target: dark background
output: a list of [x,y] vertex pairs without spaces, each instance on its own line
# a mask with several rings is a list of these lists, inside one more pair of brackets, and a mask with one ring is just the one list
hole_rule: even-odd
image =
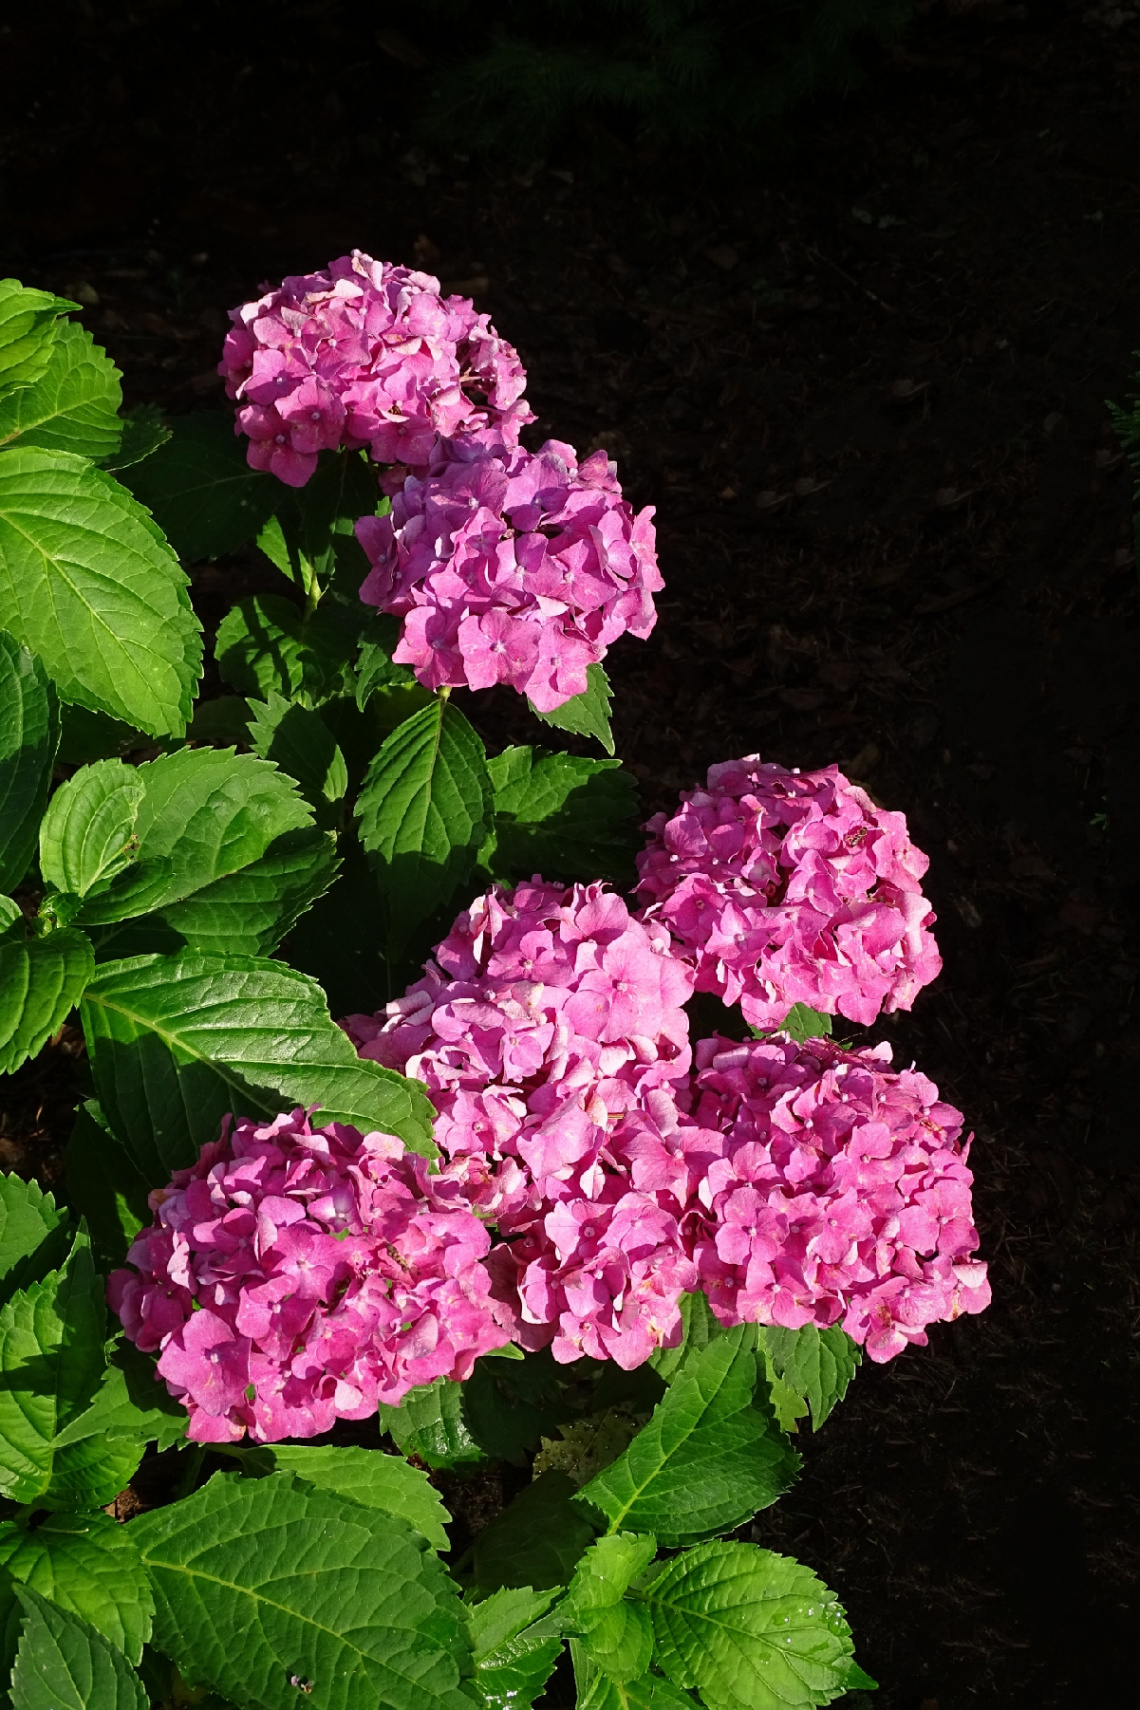
[[[1012,1710],[1135,1703],[1137,1242],[1140,1021],[1134,1007],[1140,902],[1140,640],[1129,481],[1104,400],[1124,398],[1140,333],[1140,20],[1125,6],[1054,3],[928,5],[895,48],[869,54],[863,90],[804,110],[784,148],[749,162],[695,149],[682,157],[641,149],[603,118],[572,132],[549,159],[468,159],[414,134],[423,73],[380,48],[367,4],[65,4],[0,27],[0,270],[81,299],[87,323],[123,369],[128,402],[155,400],[173,414],[222,401],[214,370],[228,308],[287,271],[309,271],[350,247],[423,265],[488,309],[528,364],[539,423],[527,434],[610,448],[634,503],[656,503],[666,589],[654,638],[613,652],[618,746],[655,809],[718,760],[752,751],[803,768],[837,759],[884,804],[905,810],[930,867],[946,972],[914,1012],[872,1029],[933,1076],[974,1126],[977,1207],[996,1298],[987,1316],[933,1329],[930,1348],[861,1372],[844,1407],[812,1441],[799,1489],[757,1523],[756,1538],[815,1566],[843,1597],[882,1710]],[[53,1177],[67,1132],[74,1036],[17,1076],[0,1128],[0,1163]],[[272,580],[251,560],[192,567],[200,611],[213,623],[234,595]]]

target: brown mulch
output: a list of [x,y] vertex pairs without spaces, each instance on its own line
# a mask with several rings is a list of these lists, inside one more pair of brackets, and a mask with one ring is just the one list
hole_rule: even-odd
[[[929,1349],[860,1373],[846,1403],[805,1450],[800,1486],[757,1522],[756,1538],[814,1565],[843,1596],[882,1710],[1002,1710],[1128,1703],[1138,1562],[1136,1350],[1140,1168],[1132,1077],[1140,1066],[1140,1022],[1132,1005],[1140,956],[1140,620],[1129,486],[1104,401],[1125,394],[1140,333],[1140,20],[1129,9],[1052,1],[928,6],[857,99],[811,112],[799,154],[750,171],[643,156],[607,132],[547,163],[488,170],[397,134],[415,99],[414,76],[386,60],[351,8],[330,2],[285,8],[296,28],[244,33],[213,10],[140,4],[116,19],[65,5],[72,49],[60,54],[33,19],[6,30],[4,270],[82,298],[88,323],[124,369],[129,395],[178,411],[214,404],[223,311],[269,277],[314,267],[350,245],[423,263],[488,308],[528,362],[540,433],[614,450],[633,499],[656,504],[666,589],[654,638],[613,654],[618,746],[656,809],[716,760],[751,751],[804,768],[836,759],[887,805],[905,810],[930,867],[946,972],[913,1013],[872,1029],[932,1075],[973,1125],[979,1218],[996,1294],[990,1313],[933,1331]],[[0,1131],[0,1162],[51,1176],[83,1069],[67,1039],[22,1073]],[[238,563],[194,572],[206,621],[261,572]]]

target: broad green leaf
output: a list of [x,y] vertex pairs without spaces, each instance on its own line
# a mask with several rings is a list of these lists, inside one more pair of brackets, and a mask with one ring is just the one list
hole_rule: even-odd
[[635,832],[638,805],[636,781],[616,760],[596,760],[529,747],[514,747],[487,761],[494,797],[494,833],[479,857],[496,877],[509,882],[538,873],[549,879],[589,882],[601,877],[620,882],[633,875],[633,849],[641,843]]
[[11,1576],[61,1608],[85,1619],[134,1664],[140,1662],[143,1646],[150,1635],[154,1606],[148,1580],[128,1530],[103,1514],[96,1512],[80,1515],[52,1515],[30,1530],[13,1523],[0,1524],[0,1564]]
[[147,1439],[128,1432],[105,1432],[56,1447],[50,1485],[37,1500],[40,1506],[59,1511],[88,1511],[109,1505],[128,1486],[142,1459]]
[[355,664],[355,697],[358,708],[362,711],[375,691],[395,687],[409,687],[417,681],[410,666],[393,662],[391,655],[397,645],[402,627],[401,620],[390,615],[377,613],[373,621],[370,638],[360,642]]
[[578,1634],[592,1660],[614,1681],[638,1680],[649,1668],[653,1647],[652,1625],[645,1607],[624,1597],[629,1585],[644,1572],[657,1554],[655,1538],[613,1533],[594,1542],[579,1561],[566,1599],[559,1611],[564,1630]]
[[493,1519],[476,1538],[474,1546],[475,1581],[482,1591],[490,1592],[505,1587],[529,1586],[539,1590],[567,1584],[579,1559],[596,1534],[581,1508],[574,1504],[575,1485],[567,1474],[554,1471],[543,1474],[516,1496],[513,1502]]
[[650,1358],[648,1363],[666,1383],[672,1383],[675,1377],[711,1342],[725,1333],[713,1312],[703,1291],[681,1296],[679,1301],[684,1337],[675,1347],[658,1349]]
[[126,1454],[128,1446],[155,1442],[160,1451],[184,1440],[188,1421],[185,1409],[170,1394],[164,1381],[157,1376],[156,1357],[141,1352],[123,1337],[110,1355],[104,1379],[89,1408],[75,1417],[56,1437],[57,1449],[80,1444],[89,1439],[101,1438],[102,1446]]
[[485,1462],[487,1457],[468,1429],[464,1416],[463,1385],[441,1377],[430,1384],[414,1387],[397,1407],[382,1405],[377,1409],[380,1430],[389,1432],[402,1454],[415,1456],[429,1467],[450,1469]]
[[9,1073],[38,1052],[63,1023],[81,996],[95,965],[91,944],[82,932],[64,928],[30,941],[7,939],[0,941],[0,1073]]
[[26,924],[24,915],[20,906],[11,896],[0,894],[0,939],[17,927],[16,936],[24,936],[26,932]]
[[135,825],[146,788],[141,772],[119,760],[111,759],[81,769],[54,792],[40,827],[40,870],[45,881],[58,890],[83,896],[96,885],[105,885],[131,862],[138,848]]
[[10,1710],[11,1700],[6,1688],[10,1682],[23,1624],[23,1611],[17,1595],[15,1581],[4,1571],[0,1569],[0,1707],[4,1710]]
[[73,454],[16,446],[0,453],[0,624],[39,655],[63,700],[106,713],[154,736],[184,734],[201,665],[201,631],[188,599],[187,579],[146,513],[113,478]]
[[356,806],[361,841],[371,857],[386,909],[389,941],[394,959],[403,953],[415,927],[451,899],[470,878],[491,812],[491,791],[482,742],[463,715],[449,702],[437,697],[389,736],[371,765]]
[[648,1672],[635,1680],[617,1681],[596,1664],[581,1640],[572,1639],[570,1645],[577,1688],[577,1710],[697,1710],[697,1701],[688,1693],[680,1691],[658,1674]]
[[799,1459],[778,1429],[763,1391],[763,1367],[757,1356],[755,1326],[743,1326],[711,1342],[676,1378],[649,1420],[622,1455],[584,1487],[580,1497],[607,1515],[611,1530],[652,1533],[671,1548],[735,1528],[788,1490],[799,1468]]
[[502,1588],[471,1608],[470,1621],[476,1669],[474,1683],[487,1710],[529,1710],[543,1690],[563,1647],[559,1634],[545,1634],[534,1625],[546,1611],[556,1595],[554,1591],[537,1592],[529,1588]]
[[316,807],[340,801],[347,789],[348,777],[344,754],[318,712],[291,703],[271,688],[265,702],[250,702],[251,720],[248,739],[254,753],[271,762],[296,781],[307,800]]
[[250,714],[249,702],[242,696],[222,695],[212,699],[198,702],[187,734],[188,740],[215,746],[224,746],[247,743]]
[[530,704],[536,716],[544,723],[574,734],[593,736],[610,756],[615,752],[610,723],[610,708],[612,693],[604,667],[598,662],[587,667],[588,689],[583,693],[573,697],[551,712],[540,712]]
[[23,877],[35,848],[39,822],[48,797],[59,736],[58,708],[55,693],[39,659],[13,637],[0,629],[0,891],[11,891]]
[[[232,875],[221,878],[182,902],[165,904],[154,918],[177,937],[169,948],[187,947],[210,954],[271,955],[299,917],[332,886],[340,867],[334,834],[313,826],[279,835],[260,859]],[[170,942],[164,933],[156,935],[159,941],[144,948],[157,948]],[[147,923],[138,921],[140,936]],[[130,947],[143,949],[141,942]]]
[[102,1283],[94,1271],[88,1238],[81,1229],[63,1266],[15,1295],[0,1310],[0,1490],[14,1501],[52,1507],[69,1505],[51,1500],[56,1435],[89,1406],[106,1368],[103,1341],[106,1314]]
[[566,1417],[566,1410],[543,1406],[543,1398],[520,1393],[519,1374],[512,1364],[486,1357],[478,1360],[471,1375],[462,1386],[462,1412],[467,1429],[481,1448],[493,1458],[512,1460],[521,1465],[526,1451],[537,1448],[542,1437]]
[[246,461],[247,439],[235,433],[234,413],[230,412],[203,412],[170,420],[170,439],[124,473],[124,481],[138,500],[148,508],[182,560],[195,562],[230,553],[253,539],[281,501],[283,487],[271,474],[250,469]]
[[[146,915],[169,895],[174,871],[174,861],[169,856],[150,859],[135,859],[105,887],[76,900],[79,905],[74,918],[81,918],[82,925],[88,929],[117,924],[121,921]],[[101,944],[107,937],[101,934]]]
[[13,278],[0,279],[0,398],[5,398],[16,390],[34,383],[44,371],[51,359],[51,348],[58,331],[58,316],[81,307],[77,303],[25,285]]
[[25,1181],[15,1174],[0,1174],[0,1300],[6,1300],[17,1290],[39,1280],[63,1261],[70,1243],[68,1211],[55,1205],[53,1194],[43,1192],[35,1182]]
[[356,1447],[277,1445],[234,1451],[251,1472],[262,1474],[275,1471],[291,1472],[310,1483],[364,1505],[399,1517],[441,1552],[450,1548],[445,1526],[449,1517],[441,1499],[425,1473],[400,1456]]
[[113,456],[119,446],[123,429],[118,413],[122,403],[121,376],[116,366],[82,326],[66,322],[57,324],[46,367],[34,383],[0,400],[0,446],[12,442],[73,453],[99,461]]
[[251,1117],[270,1116],[297,1106],[317,1106],[316,1121],[340,1120],[362,1130],[394,1133],[413,1149],[432,1157],[431,1107],[420,1084],[358,1057],[347,1037],[329,1016],[323,994],[314,981],[276,961],[235,956],[211,957],[185,952],[175,956],[144,956],[104,965],[87,987],[81,1012],[99,1101],[113,1129],[147,1180],[164,1183],[172,1170],[194,1163],[203,1144],[216,1138],[222,1117],[230,1111]]
[[171,430],[164,423],[159,409],[154,404],[144,404],[135,407],[121,417],[121,438],[115,451],[99,459],[101,466],[111,472],[132,466],[150,455],[171,438]]
[[258,535],[257,545],[280,571],[311,595],[334,578],[341,553],[347,550],[352,562],[351,589],[354,598],[368,571],[368,564],[351,531],[356,518],[376,511],[379,494],[376,466],[361,452],[326,451],[319,455],[317,470],[303,488],[283,491],[275,513]]
[[779,1031],[798,1041],[831,1036],[833,1029],[832,1016],[814,1010],[802,1003],[796,1003],[789,1011],[780,1024]]
[[828,1704],[848,1689],[853,1661],[850,1631],[836,1596],[812,1572],[794,1560],[747,1544],[713,1541],[673,1557],[638,1594],[652,1615],[658,1667],[679,1687],[697,1689],[708,1710],[798,1710]]
[[279,1473],[262,1479],[216,1476],[193,1497],[139,1517],[128,1526],[150,1575],[156,1600],[155,1645],[173,1658],[184,1675],[239,1703],[269,1710],[294,1710],[300,1701],[320,1710],[471,1710],[471,1702],[458,1683],[472,1669],[470,1643],[456,1588],[417,1535],[394,1518]]
[[297,697],[317,666],[304,635],[304,616],[290,600],[277,595],[253,595],[241,601],[229,611],[219,627],[215,640],[215,656],[221,676],[240,694],[266,699],[273,690],[289,701]]
[[822,1330],[813,1325],[799,1330],[764,1327],[761,1334],[777,1377],[807,1402],[811,1410],[813,1429],[818,1430],[845,1393],[861,1361],[861,1352],[850,1336],[836,1325]]
[[11,1701],[14,1710],[148,1710],[148,1700],[141,1681],[122,1653],[83,1618],[38,1595],[30,1586],[19,1586],[17,1595],[25,1613],[24,1625],[12,1678]]

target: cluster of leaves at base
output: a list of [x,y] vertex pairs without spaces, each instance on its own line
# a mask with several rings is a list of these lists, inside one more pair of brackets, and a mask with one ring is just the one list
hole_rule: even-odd
[[[0,1177],[0,1629],[0,1697],[19,1710],[114,1710],[204,1699],[276,1710],[306,1697],[316,1706],[401,1710],[524,1710],[540,1696],[569,1640],[581,1707],[705,1705],[705,1710],[821,1705],[868,1680],[854,1663],[849,1630],[834,1596],[808,1568],[751,1544],[720,1540],[785,1491],[799,1465],[769,1402],[762,1334],[752,1326],[721,1333],[700,1296],[686,1302],[687,1342],[659,1359],[657,1372],[618,1377],[656,1404],[623,1451],[580,1487],[568,1471],[542,1472],[476,1536],[472,1550],[447,1567],[449,1517],[426,1472],[377,1448],[293,1445],[218,1450],[226,1466],[194,1490],[203,1452],[183,1442],[184,1416],[134,1349],[110,1336],[88,1231],[32,1184]],[[577,1407],[613,1403],[612,1373],[560,1374],[550,1361],[511,1350],[485,1359],[467,1386],[437,1382],[384,1418],[398,1447],[453,1472],[520,1449]],[[149,1444],[151,1455],[178,1452],[167,1482],[181,1482],[189,1493],[120,1524],[105,1511],[135,1472]],[[811,1361],[785,1347],[785,1375]]]
[[[426,132],[533,159],[576,122],[587,133],[600,120],[639,141],[678,143],[715,151],[773,141],[776,122],[813,93],[848,88],[860,80],[859,46],[896,37],[912,14],[910,0],[697,0],[610,0],[604,5],[563,4],[538,8],[513,0],[461,8],[434,0],[427,13],[446,14],[447,31],[432,42],[433,83],[423,122]],[[414,42],[381,35],[381,44],[410,64],[416,59]]]

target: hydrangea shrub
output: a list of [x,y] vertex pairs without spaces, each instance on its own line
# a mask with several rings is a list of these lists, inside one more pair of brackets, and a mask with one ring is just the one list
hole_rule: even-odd
[[[0,529],[0,1073],[15,1071],[78,1013],[94,1093],[78,1109],[59,1198],[13,1176],[0,1177],[0,1563],[7,1635],[0,1687],[23,1710],[66,1675],[97,1709],[178,1703],[443,1710],[566,1702],[556,1665],[567,1644],[579,1705],[810,1706],[870,1687],[835,1595],[808,1569],[753,1542],[750,1523],[798,1476],[797,1422],[824,1423],[865,1355],[881,1364],[988,1302],[961,1113],[875,1039],[833,1041],[830,1017],[863,1026],[912,1003],[941,967],[907,822],[829,768],[807,773],[755,756],[727,761],[646,824],[619,760],[525,744],[487,753],[481,695],[507,683],[541,722],[613,751],[605,657],[651,631],[661,584],[650,507],[635,513],[605,452],[520,443],[531,413],[520,358],[466,299],[442,296],[435,279],[355,252],[236,308],[220,366],[233,416],[121,416],[117,372],[66,318],[75,304],[0,281],[0,481],[22,528]],[[196,701],[204,643],[180,560],[259,550],[299,589],[236,601],[212,644],[227,694]],[[437,1490],[476,1470],[502,1495],[505,1468],[514,1501],[443,1509]],[[772,1598],[794,1598],[803,1625],[787,1655],[765,1638]],[[700,1036],[694,993],[720,998],[728,1033]],[[703,1621],[731,1581],[731,1620]],[[679,1650],[662,1610],[688,1624]]]

